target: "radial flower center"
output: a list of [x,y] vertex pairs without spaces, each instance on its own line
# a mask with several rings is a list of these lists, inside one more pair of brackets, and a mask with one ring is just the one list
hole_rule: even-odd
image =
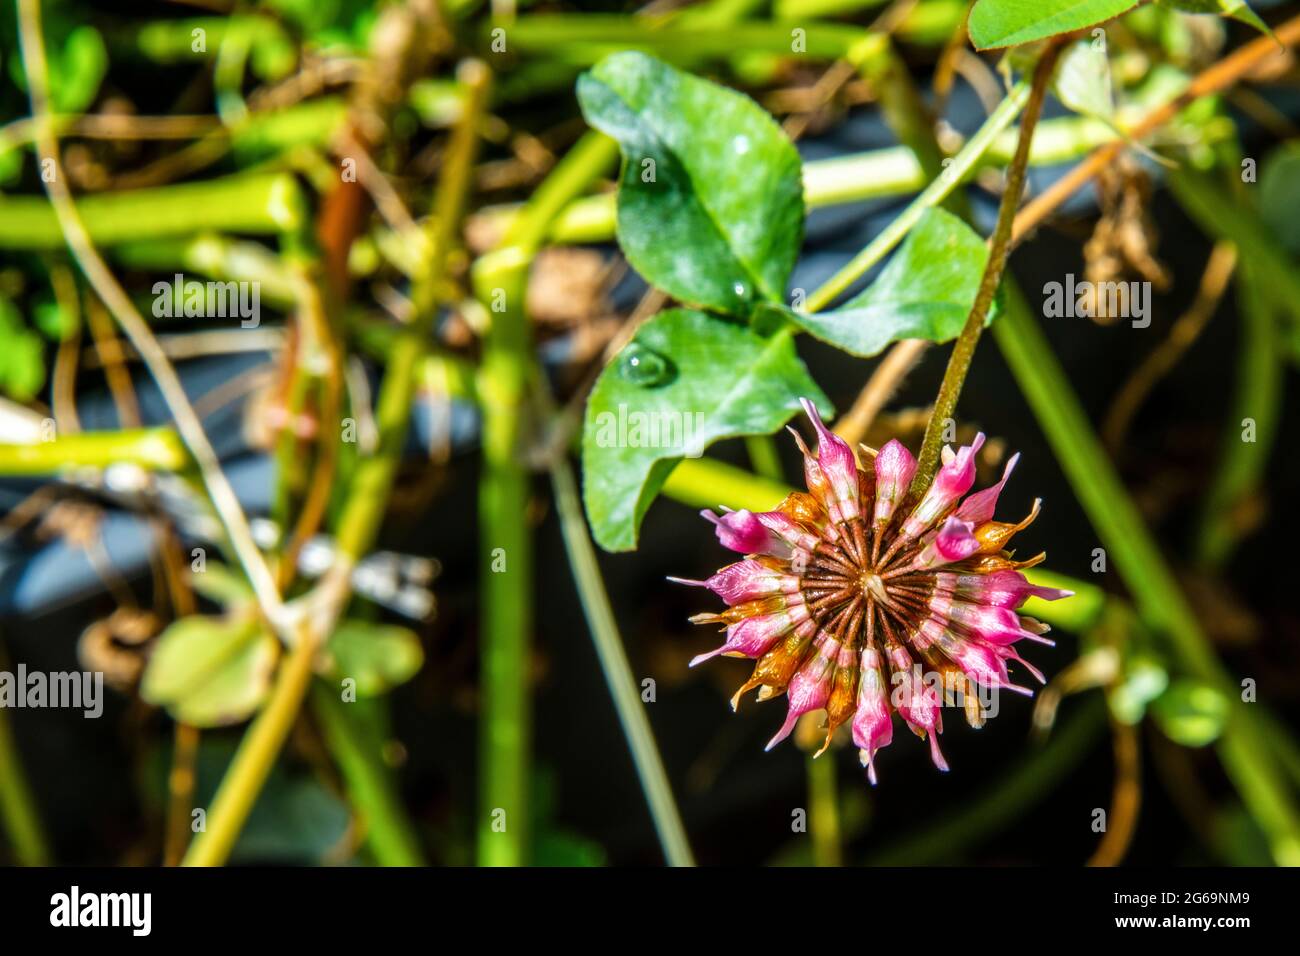
[[882,602],[888,602],[888,597],[887,592],[883,581],[880,576],[873,572],[868,572],[863,575],[861,581],[863,590],[866,595]]

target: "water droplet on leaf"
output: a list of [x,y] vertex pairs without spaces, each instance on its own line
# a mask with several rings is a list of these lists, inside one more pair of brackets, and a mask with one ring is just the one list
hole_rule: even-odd
[[633,341],[623,350],[618,369],[620,376],[629,382],[646,387],[653,387],[665,384],[675,376],[675,369],[670,359],[656,351]]

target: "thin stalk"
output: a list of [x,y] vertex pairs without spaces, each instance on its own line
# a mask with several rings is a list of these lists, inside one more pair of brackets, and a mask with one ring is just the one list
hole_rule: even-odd
[[[1241,341],[1238,351],[1236,380],[1231,403],[1232,412],[1225,434],[1222,457],[1205,497],[1196,538],[1196,555],[1200,565],[1210,568],[1222,567],[1241,538],[1239,508],[1251,495],[1258,494],[1262,475],[1276,439],[1282,410],[1283,370],[1277,323],[1279,308],[1263,290],[1273,275],[1254,261],[1243,261],[1237,271],[1238,312],[1241,318]],[[1254,426],[1253,442],[1244,441],[1242,432],[1248,419]]]
[[206,817],[207,829],[197,834],[181,862],[183,866],[219,866],[225,863],[295,721],[312,678],[314,658],[319,649],[319,642],[308,629],[303,629],[287,657],[282,660],[270,698],[243,738],[232,762],[221,782]]
[[945,422],[952,418],[964,381],[1005,270],[1015,214],[1023,195],[1030,147],[1052,73],[1063,46],[1052,42],[1041,55],[1034,71],[1029,98],[1022,118],[1017,149],[1007,173],[1006,185],[1000,203],[997,221],[989,243],[989,254],[976,296],[962,331],[954,345],[924,437],[911,489],[912,495],[920,495],[929,486],[937,467]]
[[1006,314],[993,326],[995,338],[1075,492],[1107,550],[1108,557],[1129,588],[1139,612],[1185,671],[1218,688],[1233,707],[1217,748],[1225,770],[1269,842],[1275,860],[1282,865],[1300,865],[1300,813],[1268,742],[1268,730],[1250,707],[1241,701],[1240,687],[1226,672],[1090,425],[1069,382],[1016,286],[1009,282]]
[[1189,104],[1203,97],[1221,92],[1236,83],[1267,60],[1285,54],[1285,48],[1300,43],[1300,14],[1274,27],[1270,36],[1262,36],[1238,48],[1197,75],[1180,94],[1156,107],[1136,122],[1125,127],[1126,138],[1114,140],[1098,148],[1083,161],[1071,169],[1025,206],[1017,220],[1015,228],[1016,239],[1031,231],[1065,200],[1115,160],[1129,142],[1139,141],[1174,118]]
[[809,825],[813,848],[813,860],[817,867],[839,867],[843,865],[842,830],[838,799],[836,766],[833,758],[819,759],[808,753],[805,757],[809,804]]
[[15,861],[21,866],[48,866],[52,861],[50,848],[44,832],[37,807],[23,771],[21,759],[11,729],[7,710],[0,706],[0,822],[13,852]]
[[754,470],[758,475],[773,481],[782,481],[782,469],[776,444],[771,435],[751,435],[744,438],[747,453]]
[[933,180],[902,212],[844,267],[808,297],[806,304],[808,312],[820,311],[846,290],[899,243],[928,209],[943,202],[948,196],[967,176],[1001,133],[1024,108],[1030,96],[1030,84],[1022,79],[1012,89],[947,167],[944,174]]
[[200,729],[194,726],[179,722],[174,725],[172,763],[168,778],[168,805],[165,825],[163,865],[171,867],[178,865],[183,857],[191,836],[190,816],[194,805],[194,793],[196,778],[196,764],[200,740]]
[[391,773],[379,757],[382,744],[354,711],[356,704],[344,704],[335,690],[316,680],[311,687],[312,710],[320,722],[328,747],[338,765],[347,788],[349,804],[358,808],[366,843],[378,865],[412,867],[427,864],[418,837],[405,812]]
[[528,515],[529,477],[519,452],[534,358],[525,308],[528,268],[554,216],[612,165],[618,153],[614,141],[591,132],[566,155],[539,187],[507,235],[503,246],[480,258],[474,268],[474,289],[483,303],[496,306],[484,343],[477,385],[483,416],[482,444],[483,466],[479,487],[481,602],[481,640],[480,809],[478,817],[478,860],[485,865],[516,866],[528,862],[529,634],[532,624],[532,546]]
[[649,806],[665,859],[671,867],[694,866],[694,860],[684,826],[633,674],[601,576],[595,552],[589,536],[572,470],[567,459],[558,455],[550,470],[558,515],[570,564],[596,651]]

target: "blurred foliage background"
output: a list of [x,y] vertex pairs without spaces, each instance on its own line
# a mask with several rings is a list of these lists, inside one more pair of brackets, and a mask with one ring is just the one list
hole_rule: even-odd
[[[175,409],[70,253],[48,186],[13,3],[0,21],[0,670],[103,670],[109,689],[102,719],[56,709],[0,710],[0,859],[18,863],[160,864],[193,852],[192,808],[208,808],[231,843],[208,862],[642,864],[660,862],[671,839],[646,810],[670,788],[694,857],[703,863],[1268,864],[1300,851],[1285,804],[1263,814],[1219,762],[1233,706],[1144,602],[1158,592],[1097,563],[1096,548],[1112,549],[1051,432],[1052,407],[1080,406],[1158,550],[1153,563],[1180,588],[1217,668],[1253,682],[1257,758],[1294,802],[1300,778],[1300,618],[1292,597],[1299,464],[1285,440],[1297,421],[1300,136],[1300,74],[1289,46],[1188,107],[1108,166],[1017,250],[1011,268],[1038,314],[1038,290],[1066,275],[1153,283],[1152,322],[1043,318],[1042,329],[1073,393],[1027,402],[1001,337],[979,350],[962,403],[962,428],[989,432],[979,484],[991,482],[1012,450],[1024,455],[1004,501],[1013,514],[1042,496],[1046,516],[1026,535],[1081,595],[1057,623],[1058,647],[1035,657],[1052,681],[1038,701],[1004,700],[1000,718],[978,733],[956,725],[943,741],[954,772],[936,775],[920,746],[886,751],[879,788],[870,789],[849,746],[809,763],[812,745],[761,751],[781,715],[768,706],[726,711],[741,665],[685,669],[708,639],[685,623],[700,604],[664,576],[705,577],[721,553],[692,508],[764,494],[801,473],[789,442],[730,441],[652,506],[635,553],[605,555],[579,601],[586,528],[574,520],[568,449],[593,378],[664,299],[626,266],[613,239],[614,152],[588,134],[572,91],[578,74],[612,51],[637,48],[753,95],[796,141],[815,200],[792,286],[812,289],[886,226],[1005,95],[998,56],[969,48],[964,0],[712,0],[691,4],[181,0],[121,5],[39,3],[58,169],[93,245],[177,372],[285,599],[301,597],[345,567],[340,606],[295,686],[306,707],[276,705],[295,668],[207,497],[212,487],[173,428]],[[1050,100],[1030,175],[1030,196],[1260,34],[1245,22],[1148,3],[1106,26],[1116,115],[1098,119]],[[930,349],[862,426],[864,441],[918,443],[943,369],[943,347]],[[158,315],[159,289],[175,278],[257,284],[259,316]],[[799,353],[841,413],[881,365],[800,340]],[[520,341],[503,341],[482,276],[502,274],[501,247],[524,250]],[[1009,149],[1003,141],[965,190],[973,222],[988,233]],[[611,690],[639,701],[654,737],[634,764]],[[630,666],[588,636],[593,596],[604,589]],[[522,820],[497,841],[484,791],[502,785],[521,798]],[[884,55],[864,67],[848,55],[866,34],[887,38]],[[1300,14],[1297,4],[1254,2],[1274,28]],[[338,676],[357,676],[356,703],[335,702]],[[1235,438],[1247,416],[1259,428],[1251,443]],[[277,746],[253,754],[258,725]]]

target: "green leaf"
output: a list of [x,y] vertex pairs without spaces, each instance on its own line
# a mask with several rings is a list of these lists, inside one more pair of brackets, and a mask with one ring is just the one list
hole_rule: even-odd
[[193,589],[206,598],[228,610],[233,610],[251,604],[255,597],[252,587],[241,575],[220,562],[205,559],[201,570],[192,570],[189,580]]
[[1125,724],[1134,725],[1141,721],[1149,704],[1165,691],[1169,683],[1168,674],[1162,661],[1153,656],[1140,652],[1127,655],[1125,659],[1121,679],[1108,694],[1108,702],[1115,718]]
[[1214,742],[1221,734],[1229,714],[1229,703],[1222,693],[1212,687],[1187,679],[1180,679],[1173,682],[1166,691],[1151,704],[1150,711],[1164,733],[1173,741],[1187,747],[1202,747]]
[[44,345],[40,337],[27,328],[18,309],[9,299],[0,294],[0,342],[4,343],[0,351],[0,391],[21,402],[29,401],[38,393],[45,381]]
[[1156,0],[1158,5],[1190,14],[1217,14],[1234,19],[1253,27],[1262,33],[1272,36],[1272,31],[1268,26],[1250,7],[1245,0]]
[[194,615],[177,620],[162,633],[149,660],[141,685],[141,696],[150,703],[165,707],[178,720],[200,727],[220,726],[242,721],[254,713],[265,698],[278,654],[278,645],[253,616],[221,617]]
[[772,117],[745,95],[679,71],[644,53],[623,52],[607,57],[577,81],[578,97],[588,123],[619,141],[624,158],[617,203],[617,235],[627,259],[649,282],[684,302],[746,317],[757,299],[781,303],[802,239],[805,218],[799,154]]
[[76,315],[63,307],[53,298],[35,302],[31,311],[33,323],[47,339],[56,342],[66,342],[77,332],[79,323]]
[[1082,40],[1068,48],[1063,54],[1055,76],[1054,91],[1062,104],[1077,113],[1111,122],[1115,112],[1110,65],[1105,44],[1090,40]]
[[684,457],[698,457],[708,445],[722,438],[774,432],[798,410],[798,398],[808,397],[829,414],[832,408],[795,353],[792,328],[785,327],[765,338],[749,327],[685,308],[663,311],[641,327],[632,342],[602,372],[587,405],[582,452],[585,507],[596,541],[609,551],[634,549],[640,522],[672,469]]
[[[807,314],[784,310],[789,318],[818,338],[856,356],[874,356],[892,342],[912,337],[942,343],[958,336],[972,307],[987,258],[987,245],[968,225],[952,214],[936,208],[926,212],[870,287],[834,311]],[[997,311],[995,302],[988,321]]]
[[1300,255],[1300,218],[1295,214],[1300,207],[1300,143],[1292,142],[1276,148],[1263,160],[1259,178],[1260,198],[1258,206],[1261,217],[1270,228],[1284,247],[1293,254]]
[[968,28],[972,42],[977,49],[992,49],[1033,42],[1059,34],[1073,31],[1109,20],[1136,6],[1139,0],[978,0],[970,13]]
[[91,26],[76,26],[68,35],[61,52],[55,55],[52,64],[55,73],[50,82],[51,97],[55,110],[60,113],[78,113],[83,111],[94,101],[108,66],[107,50],[99,31]]
[[354,679],[357,696],[364,697],[378,695],[408,680],[418,672],[423,662],[422,647],[415,633],[404,627],[351,619],[341,623],[328,640],[325,650],[325,670],[333,679]]

